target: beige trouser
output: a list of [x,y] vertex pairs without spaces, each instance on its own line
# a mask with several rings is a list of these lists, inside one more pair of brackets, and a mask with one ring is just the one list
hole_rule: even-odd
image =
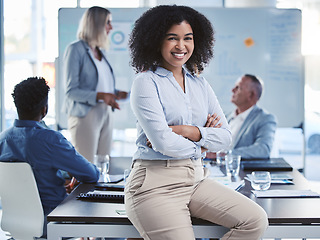
[[221,239],[254,240],[259,239],[263,234],[268,225],[268,220],[265,211],[257,204],[245,196],[211,179],[205,178],[200,159],[196,163],[188,158],[183,160],[136,160],[127,182],[125,190],[125,205],[127,214],[130,220],[145,240],[194,240],[194,235],[191,220],[191,216],[207,220],[214,223],[224,226],[230,229]]
[[74,146],[78,152],[91,162],[93,162],[93,158],[95,154],[110,154],[112,141],[113,119],[111,107],[103,103],[97,103],[97,105],[92,108],[85,117],[80,118],[80,117],[69,116],[68,121],[68,128],[70,132],[71,136],[71,141]]

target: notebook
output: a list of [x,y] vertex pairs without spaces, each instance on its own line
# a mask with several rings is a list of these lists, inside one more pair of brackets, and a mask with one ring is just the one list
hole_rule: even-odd
[[101,202],[116,203],[124,203],[124,192],[122,191],[110,191],[98,190],[94,189],[96,190],[89,191],[86,193],[80,193],[77,197],[78,199],[85,200],[97,201]]
[[265,191],[252,191],[256,197],[261,198],[307,198],[320,197],[319,193],[309,190],[269,190]]
[[272,158],[268,159],[242,159],[241,162],[241,168],[245,171],[292,171],[293,169],[290,164],[286,162],[283,158]]
[[[275,173],[271,173],[271,183],[274,184],[294,184],[292,175],[291,174]],[[252,174],[248,174],[243,178],[251,182],[252,180]]]

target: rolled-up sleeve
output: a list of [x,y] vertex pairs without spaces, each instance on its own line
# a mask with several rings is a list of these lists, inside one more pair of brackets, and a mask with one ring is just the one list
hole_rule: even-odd
[[209,150],[210,151],[214,152],[218,151],[222,149],[230,149],[232,142],[232,137],[230,129],[228,123],[220,105],[216,96],[214,92],[208,82],[204,81],[206,91],[207,89],[208,109],[208,113],[212,115],[215,113],[220,117],[220,122],[223,125],[219,128],[208,127],[200,126],[196,126],[199,128],[201,135],[201,140],[195,143]]

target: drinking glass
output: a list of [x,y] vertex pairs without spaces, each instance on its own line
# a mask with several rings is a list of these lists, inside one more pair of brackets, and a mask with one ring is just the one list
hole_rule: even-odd
[[100,172],[100,176],[98,181],[101,182],[110,182],[110,178],[108,173],[109,171],[109,165],[110,159],[109,155],[94,155],[94,164],[96,165]]
[[229,150],[220,150],[222,151],[218,151],[216,154],[216,162],[217,166],[221,166],[225,165],[225,158],[226,156],[229,152]]
[[256,190],[263,191],[269,189],[271,184],[271,177],[270,172],[266,171],[255,171],[251,173],[251,184],[252,188]]
[[241,155],[238,155],[230,153],[225,156],[226,171],[227,175],[233,177],[237,177],[239,175],[240,165]]

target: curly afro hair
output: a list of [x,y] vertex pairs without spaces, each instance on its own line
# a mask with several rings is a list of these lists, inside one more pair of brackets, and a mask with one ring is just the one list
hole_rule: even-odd
[[136,22],[130,36],[129,45],[131,57],[131,65],[135,68],[136,72],[140,72],[150,70],[154,71],[160,65],[162,58],[160,50],[162,42],[171,26],[175,24],[179,24],[184,21],[188,22],[193,30],[194,42],[194,50],[192,55],[185,65],[188,70],[194,75],[202,72],[213,56],[214,34],[213,28],[209,20],[203,15],[197,11],[187,6],[167,5],[160,5],[146,11]]
[[12,94],[17,111],[20,119],[31,120],[38,116],[42,108],[46,106],[48,102],[48,93],[50,89],[45,79],[41,77],[31,77],[25,80],[24,80],[15,86]]

